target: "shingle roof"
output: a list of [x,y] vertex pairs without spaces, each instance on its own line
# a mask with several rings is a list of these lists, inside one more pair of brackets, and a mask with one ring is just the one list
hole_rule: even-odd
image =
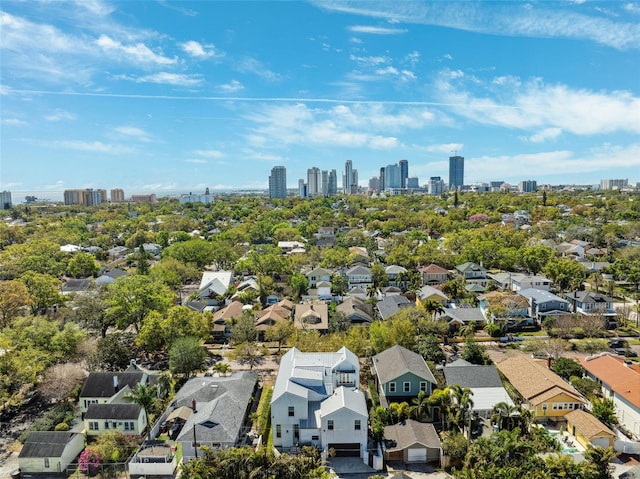
[[86,413],[85,414],[85,419],[110,419],[135,420],[139,418],[142,407],[140,405],[132,403],[116,403],[98,404],[94,403],[89,405]]
[[502,382],[495,366],[491,365],[481,365],[457,366],[452,363],[443,368],[443,372],[448,385],[458,384],[462,387],[475,388],[483,388],[502,387]]
[[608,435],[614,437],[617,435],[605,425],[591,414],[582,410],[573,410],[565,416],[566,420],[571,423],[589,440],[594,437],[602,435]]
[[142,372],[91,372],[85,381],[79,397],[88,397],[107,398],[113,396],[117,391],[114,387],[114,377],[117,377],[118,387],[118,391],[128,385],[130,389],[134,389],[138,383],[146,381],[146,374]]
[[384,320],[392,316],[402,308],[411,306],[413,304],[405,296],[399,295],[393,295],[385,297],[381,300],[377,302],[376,307],[382,319]]
[[445,308],[445,312],[439,317],[444,318],[448,317],[452,320],[456,320],[463,323],[466,323],[474,321],[478,321],[481,322],[486,320],[480,308]]
[[547,291],[541,290],[534,288],[527,288],[519,292],[520,295],[528,299],[533,298],[538,303],[552,301],[556,301],[568,304],[568,301],[554,294]]
[[230,304],[221,309],[214,313],[213,318],[214,322],[223,322],[230,319],[240,317],[242,314],[244,305],[238,301],[232,301]]
[[438,265],[432,263],[430,265],[419,268],[418,270],[423,273],[430,274],[447,274],[450,272],[449,271],[442,267]]
[[622,358],[617,358],[608,354],[603,354],[598,356],[580,359],[580,364],[591,374],[599,379],[606,384],[618,395],[633,404],[640,409],[640,372],[632,368],[627,366]]
[[376,372],[381,383],[385,383],[400,376],[401,375],[410,372],[421,378],[430,382],[436,385],[436,381],[431,371],[422,356],[399,345],[396,345],[378,354],[373,357],[373,364]]
[[402,423],[384,427],[384,434],[386,445],[386,449],[390,452],[402,450],[417,443],[430,448],[441,448],[442,444],[433,424],[429,423],[421,423],[412,419],[408,419]]
[[497,367],[525,399],[535,404],[539,403],[542,398],[547,399],[563,392],[570,395],[583,402],[584,400],[578,391],[560,378],[561,377],[545,366],[522,355],[518,355],[509,358],[501,362],[497,363]]
[[21,458],[33,458],[56,457],[61,456],[66,446],[71,439],[79,433],[69,432],[45,431],[47,432],[30,432],[23,446],[19,456]]

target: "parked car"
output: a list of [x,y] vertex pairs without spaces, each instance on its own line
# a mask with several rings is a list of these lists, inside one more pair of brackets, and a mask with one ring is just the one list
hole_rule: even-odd
[[608,342],[610,348],[627,348],[628,344],[626,340],[620,339],[613,339]]
[[614,351],[618,354],[627,357],[637,357],[638,355],[635,351],[629,348],[625,348],[622,347],[618,348],[614,348]]

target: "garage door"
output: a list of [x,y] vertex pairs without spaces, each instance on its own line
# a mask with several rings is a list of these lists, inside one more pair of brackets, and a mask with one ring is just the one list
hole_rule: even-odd
[[360,443],[329,443],[328,445],[329,449],[335,451],[335,457],[360,457]]
[[609,439],[607,438],[600,438],[598,439],[594,439],[590,442],[595,446],[598,446],[606,448],[610,446]]
[[413,448],[408,450],[408,455],[407,462],[427,462],[427,448]]

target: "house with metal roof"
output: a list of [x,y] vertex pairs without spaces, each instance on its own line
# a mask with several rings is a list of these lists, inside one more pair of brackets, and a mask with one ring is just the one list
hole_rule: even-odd
[[84,436],[80,433],[67,431],[63,432],[54,431],[34,432],[29,433],[18,457],[18,461],[21,477],[28,478],[34,475],[41,477],[45,475],[64,475],[67,467],[75,460],[85,447]]
[[368,416],[364,394],[358,390],[360,371],[359,358],[345,347],[335,352],[302,352],[293,347],[282,357],[271,400],[271,419],[273,430],[273,443],[275,447],[286,449],[304,445],[312,445],[323,448],[327,452],[332,448],[338,455],[365,458],[367,443],[367,422]]
[[420,391],[424,391],[428,397],[436,387],[437,382],[422,356],[399,345],[395,345],[373,357],[373,371],[377,389],[379,393],[381,406],[387,407],[392,402],[410,401],[418,395]]

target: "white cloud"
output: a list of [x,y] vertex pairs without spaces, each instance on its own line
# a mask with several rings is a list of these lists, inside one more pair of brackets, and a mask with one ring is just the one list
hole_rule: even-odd
[[15,118],[4,118],[1,120],[1,124],[5,125],[14,126],[24,126],[28,125],[28,122]]
[[229,83],[218,85],[218,90],[219,90],[226,93],[234,93],[242,90],[245,88],[242,84],[242,83],[236,80],[231,80]]
[[134,149],[120,145],[105,144],[99,141],[89,142],[90,141],[68,140],[63,140],[50,143],[51,146],[80,151],[100,153],[119,154],[133,151]]
[[640,14],[640,3],[633,2],[629,2],[625,4],[623,8],[627,11],[634,14]]
[[361,65],[372,66],[376,66],[382,64],[389,63],[391,58],[384,56],[357,56],[352,54],[349,58],[354,61]]
[[97,16],[107,16],[114,12],[115,8],[111,5],[102,1],[98,0],[74,0],[73,2],[76,7],[82,8]]
[[236,65],[236,69],[240,72],[245,73],[251,73],[261,77],[266,80],[273,82],[281,81],[281,76],[277,73],[272,71],[265,66],[259,61],[253,58],[245,58]]
[[224,158],[225,154],[222,152],[218,150],[195,150],[193,153],[198,156],[200,156],[208,158],[217,159]]
[[170,65],[177,63],[176,58],[169,58],[153,51],[143,43],[139,42],[133,45],[124,45],[121,42],[103,34],[95,42],[104,52],[112,54],[118,59],[125,61],[130,61],[139,62],[147,64]]
[[348,27],[348,31],[349,30],[356,33],[360,33],[382,35],[393,35],[406,33],[405,29],[382,27],[371,26],[357,25]]
[[398,147],[399,143],[398,138],[392,137],[388,137],[376,136],[370,139],[369,146],[373,149],[393,149]]
[[376,74],[381,75],[398,75],[399,71],[394,67],[390,66],[384,68],[376,70]]
[[49,115],[45,116],[45,121],[56,122],[66,120],[71,121],[76,119],[77,115],[67,111],[60,109],[56,109],[55,112]]
[[136,76],[126,76],[122,75],[118,76],[114,78],[130,80],[139,83],[146,83],[165,84],[186,87],[194,87],[200,85],[203,81],[201,75],[193,75],[164,72],[159,72],[159,73],[135,77]]
[[208,162],[207,160],[201,159],[188,159],[184,161],[188,163],[201,164],[207,164]]
[[180,44],[179,45],[182,50],[189,55],[193,57],[200,58],[207,58],[212,57],[216,55],[215,46],[211,44],[202,44],[196,41],[191,40]]
[[460,143],[448,143],[444,144],[440,144],[430,145],[424,149],[429,152],[433,152],[444,153],[449,154],[455,151],[459,152],[463,149],[464,145]]
[[524,137],[523,139],[530,142],[535,143],[539,143],[543,142],[547,140],[554,140],[558,138],[562,133],[562,128],[546,128],[535,134],[528,137]]
[[148,132],[140,128],[132,126],[125,126],[127,125],[113,128],[113,131],[119,134],[130,138],[134,138],[140,141],[148,142],[151,141],[151,137]]

